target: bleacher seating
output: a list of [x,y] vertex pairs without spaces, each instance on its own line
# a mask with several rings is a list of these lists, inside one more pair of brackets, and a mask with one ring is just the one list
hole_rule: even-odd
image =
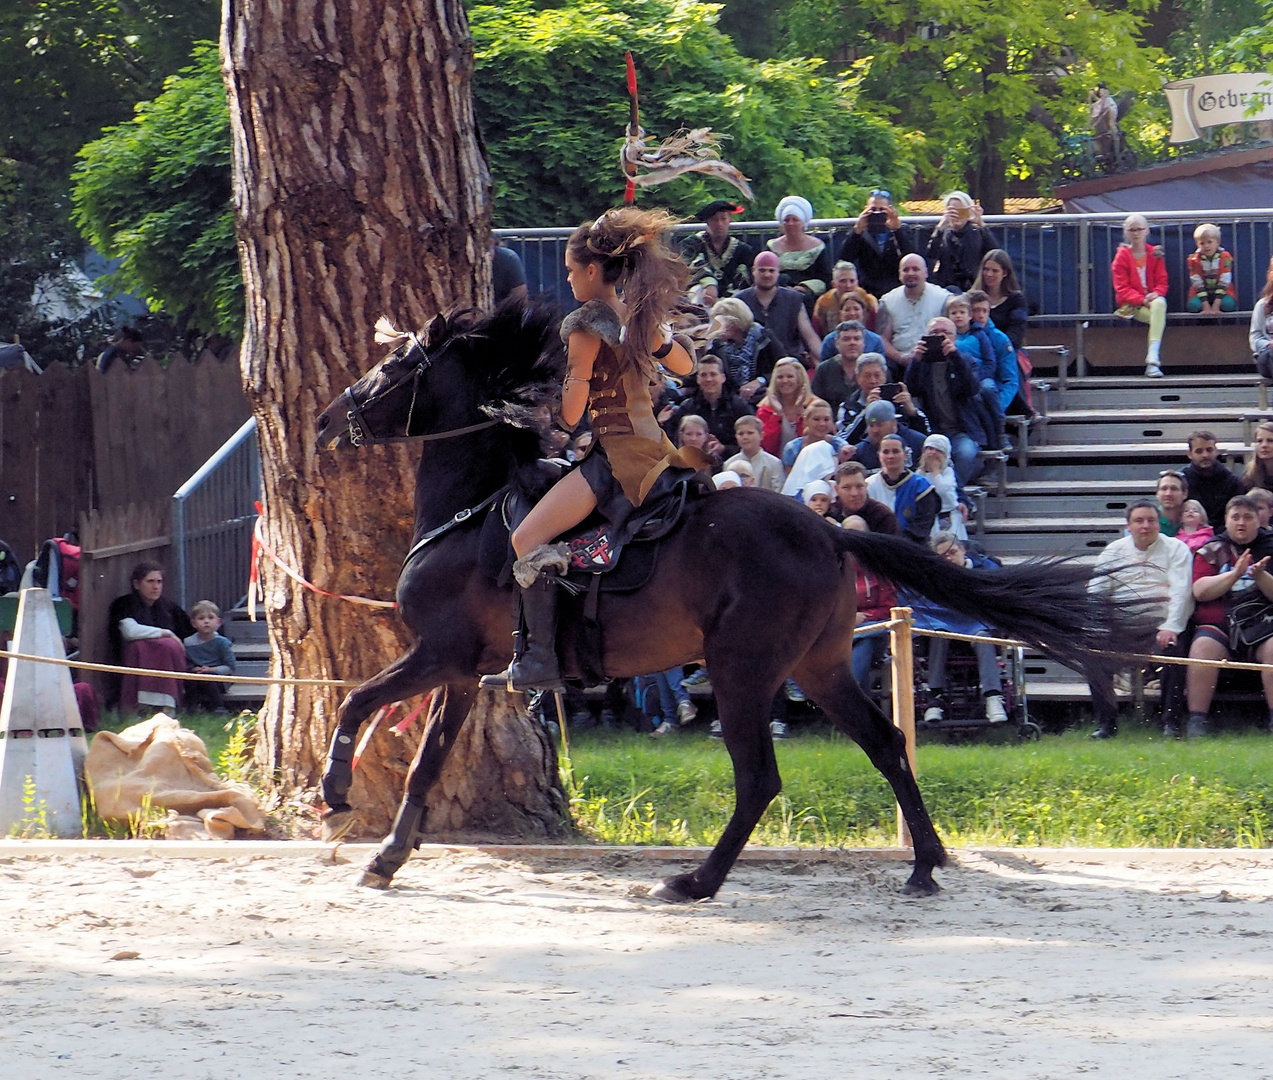
[[[1152,381],[1141,376],[1070,377],[1066,380],[1033,380],[1034,405],[1046,418],[1028,428],[1028,444],[1013,455],[1002,490],[989,484],[984,513],[976,523],[976,537],[986,550],[1009,564],[1040,555],[1073,555],[1092,564],[1104,546],[1123,532],[1126,506],[1137,498],[1152,497],[1160,470],[1187,465],[1186,438],[1191,431],[1203,427],[1216,433],[1227,466],[1241,470],[1254,425],[1272,416],[1254,370],[1235,367],[1230,373],[1173,373]],[[1084,702],[1089,699],[1086,686],[1078,675],[1039,655],[1026,656],[1027,695],[1031,700]]]

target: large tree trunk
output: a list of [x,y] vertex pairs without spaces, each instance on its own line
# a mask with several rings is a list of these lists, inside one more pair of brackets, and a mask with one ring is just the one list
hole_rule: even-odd
[[[986,214],[1003,214],[1007,190],[1006,163],[1004,148],[1008,133],[1008,118],[996,110],[991,110],[981,124],[977,170],[971,184],[971,192],[979,201]],[[995,89],[994,76],[1008,74],[1008,56],[1006,39],[1000,38],[991,46],[983,66],[983,84],[986,92],[993,93]]]
[[[373,340],[373,323],[384,313],[400,326],[418,328],[451,304],[489,303],[489,176],[476,139],[471,95],[472,43],[459,0],[357,0],[324,8],[282,0],[227,0],[221,50],[232,119],[237,230],[248,305],[242,371],[262,442],[266,539],[285,563],[328,591],[390,600],[411,530],[411,487],[417,451],[395,446],[321,454],[315,447],[315,417],[381,355]],[[262,566],[264,603],[278,676],[363,680],[404,650],[406,635],[396,615],[305,591],[269,562]],[[313,800],[342,692],[306,687],[274,687],[262,712],[257,761],[281,798]],[[363,828],[383,835],[391,821],[420,731],[399,739],[382,729],[363,753],[351,795]]]

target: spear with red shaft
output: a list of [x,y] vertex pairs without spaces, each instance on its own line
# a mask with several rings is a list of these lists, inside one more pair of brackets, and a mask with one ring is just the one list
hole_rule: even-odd
[[[630,104],[630,116],[628,128],[628,136],[630,140],[636,140],[640,138],[638,94],[635,68],[631,51],[626,51],[625,55],[627,82]],[[624,157],[624,171],[628,178],[625,189],[625,204],[634,204],[636,188],[633,178],[638,174],[636,164]]]

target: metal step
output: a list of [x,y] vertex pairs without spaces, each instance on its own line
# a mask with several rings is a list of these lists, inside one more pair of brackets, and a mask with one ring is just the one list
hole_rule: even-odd
[[[1022,481],[1059,481],[1063,480],[1156,479],[1160,471],[1166,468],[1182,468],[1188,464],[1181,441],[1165,439],[1158,442],[1112,443],[1073,445],[1052,445],[1030,446],[1028,464],[1024,470],[1012,460],[1008,472],[1009,486]],[[1222,457],[1230,467],[1242,460],[1249,451],[1244,443],[1236,441],[1223,441],[1218,444]]]
[[1034,402],[1037,409],[1043,404],[1049,417],[1077,409],[1100,408],[1114,401],[1125,407],[1148,408],[1168,408],[1177,406],[1187,408],[1213,407],[1220,408],[1259,408],[1259,389],[1238,387],[1160,388],[1156,379],[1152,385],[1146,379],[1146,385],[1139,388],[1090,388],[1060,392],[1053,387],[1043,390],[1035,387]]
[[1032,381],[1036,404],[1044,404],[1049,414],[1081,408],[1100,408],[1113,402],[1122,407],[1259,407],[1259,377],[1249,370],[1243,374],[1170,375],[1151,381],[1143,376],[1091,376],[1069,379],[1064,390],[1052,379],[1046,377]]
[[1033,425],[1031,429],[1031,456],[1036,446],[1122,443],[1170,441],[1183,452],[1193,431],[1202,428],[1209,430],[1222,442],[1250,444],[1256,425],[1272,417],[1273,413],[1252,408],[1236,409],[1218,407],[1214,409],[1088,409],[1064,411],[1048,417],[1046,422]]
[[984,538],[977,538],[987,552],[1005,562],[1005,556],[1042,557],[1070,557],[1091,554],[1093,561],[1108,544],[1123,534],[1121,521],[1117,529],[1079,533],[1045,532],[1005,533],[987,533]]

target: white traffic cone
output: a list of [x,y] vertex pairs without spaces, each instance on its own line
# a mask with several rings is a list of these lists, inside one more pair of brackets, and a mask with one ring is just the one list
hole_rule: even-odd
[[[10,659],[0,713],[0,835],[20,834],[80,837],[83,829],[79,781],[87,748],[69,668]],[[33,588],[21,590],[12,648],[14,652],[65,659],[63,640],[50,592]]]

